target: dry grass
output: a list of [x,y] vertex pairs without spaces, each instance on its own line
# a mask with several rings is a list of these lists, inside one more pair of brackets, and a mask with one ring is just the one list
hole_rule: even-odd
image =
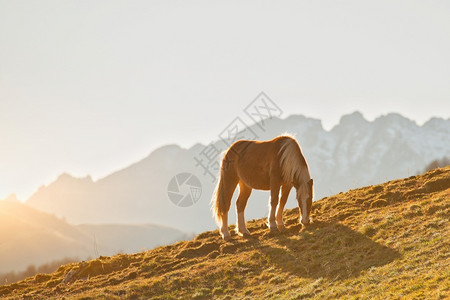
[[208,299],[212,298],[223,299],[267,298],[272,299],[334,299],[338,298],[357,299],[413,298],[444,299],[449,297],[450,273],[449,245],[450,189],[450,168],[433,170],[423,175],[354,190],[315,202],[313,206],[314,224],[304,229],[298,225],[298,209],[285,211],[288,228],[285,233],[269,235],[263,219],[249,221],[248,226],[253,238],[245,239],[235,236],[228,242],[221,241],[217,231],[201,233],[194,240],[178,243],[131,255],[117,255],[113,257],[103,257],[87,262],[64,265],[51,275],[40,274],[17,283],[0,287],[0,297],[34,299],[46,298],[105,299]]

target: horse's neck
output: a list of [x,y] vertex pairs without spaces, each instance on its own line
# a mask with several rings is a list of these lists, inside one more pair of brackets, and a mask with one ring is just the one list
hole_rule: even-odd
[[308,182],[311,178],[307,165],[300,173],[296,181],[297,181],[296,183],[298,187],[302,187],[306,186]]

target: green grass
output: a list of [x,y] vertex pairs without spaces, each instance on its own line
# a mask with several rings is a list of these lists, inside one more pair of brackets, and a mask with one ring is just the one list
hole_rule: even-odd
[[240,299],[390,299],[445,299],[450,297],[450,259],[449,255],[450,243],[449,227],[450,211],[450,167],[429,172],[423,175],[354,190],[317,201],[313,205],[314,223],[303,229],[298,223],[298,209],[285,211],[286,231],[279,234],[269,234],[264,219],[248,221],[248,226],[253,238],[245,239],[234,235],[230,242],[222,241],[217,230],[200,234],[194,240],[178,243],[131,255],[122,254],[111,257],[101,257],[87,262],[64,265],[53,274],[45,275],[40,274],[17,283],[0,287],[0,298],[13,299],[19,298],[40,299],[54,298],[79,299]]

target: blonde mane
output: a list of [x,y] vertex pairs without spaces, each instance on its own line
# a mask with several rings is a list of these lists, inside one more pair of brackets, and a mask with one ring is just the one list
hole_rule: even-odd
[[301,147],[293,136],[289,134],[283,134],[282,137],[286,137],[282,142],[279,152],[283,179],[288,182],[295,182],[302,185],[307,183],[311,178],[308,165],[302,154]]

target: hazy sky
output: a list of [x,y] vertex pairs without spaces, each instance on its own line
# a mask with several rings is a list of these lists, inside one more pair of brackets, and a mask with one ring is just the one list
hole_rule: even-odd
[[450,118],[450,1],[224,1],[61,1],[0,1],[0,199],[15,191],[23,201],[41,185],[50,183],[63,171],[80,177],[90,174],[97,179],[147,156],[156,147],[169,143],[177,143],[187,148],[197,142],[206,143],[216,138],[222,130],[260,91],[264,91],[283,109],[285,118],[290,114],[301,114],[323,120],[324,127],[329,129],[337,123],[341,115],[359,110],[370,120],[390,112],[398,112],[420,124],[434,116]]

